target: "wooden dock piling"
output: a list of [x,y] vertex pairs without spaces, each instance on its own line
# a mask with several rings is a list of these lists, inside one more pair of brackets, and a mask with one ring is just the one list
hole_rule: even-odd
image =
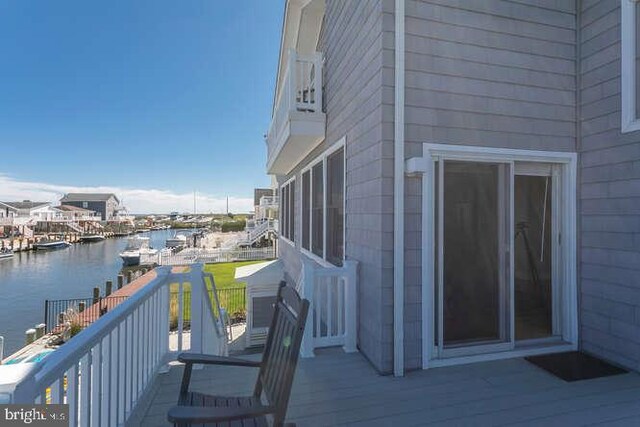
[[110,281],[106,281],[105,290],[105,296],[107,297],[111,295],[113,286],[113,282],[109,280]]

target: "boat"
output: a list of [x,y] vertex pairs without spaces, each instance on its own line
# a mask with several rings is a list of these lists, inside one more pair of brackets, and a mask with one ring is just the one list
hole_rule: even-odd
[[183,234],[178,234],[177,232],[174,236],[166,240],[165,244],[167,248],[175,248],[182,247],[186,246],[187,238],[187,236]]
[[50,250],[63,249],[72,245],[64,240],[53,240],[45,239],[33,244],[34,249],[39,250]]
[[105,240],[105,237],[101,235],[95,234],[87,234],[89,235],[84,235],[80,237],[80,241],[83,242],[89,243],[90,242],[97,242]]
[[139,234],[141,233],[145,233],[151,231],[149,228],[139,228],[138,230],[137,228],[135,232]]
[[6,247],[2,247],[4,248],[0,248],[0,259],[5,259],[12,258],[14,254],[12,250]]
[[150,247],[150,239],[146,237],[135,236],[128,239],[126,249],[118,255],[122,258],[122,259],[125,266],[133,266],[138,265],[148,257],[156,256],[159,251]]

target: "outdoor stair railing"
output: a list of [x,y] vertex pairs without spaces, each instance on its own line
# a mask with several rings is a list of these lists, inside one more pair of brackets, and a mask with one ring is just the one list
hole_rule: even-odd
[[[44,403],[69,405],[69,426],[125,425],[136,409],[136,405],[149,389],[157,373],[166,368],[167,363],[174,358],[176,353],[188,348],[194,351],[226,356],[227,344],[225,329],[216,296],[214,303],[207,296],[207,278],[215,290],[212,275],[203,273],[202,264],[196,264],[189,271],[181,273],[172,272],[170,267],[156,268],[156,278],[81,332],[39,363],[24,363],[12,365],[0,365],[0,402],[20,404]],[[177,316],[177,332],[170,332],[171,313],[170,306],[170,289],[177,286],[179,294]],[[188,341],[183,340],[185,304],[183,296],[186,284],[190,284],[190,332]],[[170,342],[177,333],[177,348],[171,348]]]
[[315,348],[334,346],[342,346],[345,352],[355,352],[357,339],[357,314],[356,290],[357,282],[357,261],[345,260],[342,267],[320,265],[309,258],[303,257],[301,280],[298,286],[302,296],[310,301],[310,310],[301,347],[301,357],[313,357]]

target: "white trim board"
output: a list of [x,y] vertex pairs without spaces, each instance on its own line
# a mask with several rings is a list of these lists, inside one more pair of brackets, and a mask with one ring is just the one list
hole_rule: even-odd
[[[435,301],[435,230],[443,230],[435,224],[435,207],[437,198],[434,175],[436,162],[443,159],[482,162],[499,162],[511,164],[510,175],[515,175],[514,162],[527,162],[528,169],[534,169],[535,162],[556,165],[557,173],[561,180],[561,205],[558,221],[562,231],[562,245],[558,244],[559,255],[563,260],[558,269],[559,282],[563,284],[561,307],[562,314],[561,339],[571,348],[577,348],[578,338],[577,304],[576,217],[576,194],[577,154],[568,152],[554,152],[427,143],[423,145],[423,157],[410,159],[406,163],[408,173],[422,174],[422,278],[422,369],[448,364],[463,363],[470,360],[491,360],[496,358],[515,357],[522,353],[512,338],[511,344],[517,346],[509,351],[500,351],[463,357],[439,358],[436,353],[434,336],[436,332],[433,321],[436,303],[440,304],[439,312],[442,312],[441,302]],[[531,353],[557,351],[557,346],[542,346],[526,350],[527,354]]]
[[621,0],[621,90],[621,131],[622,133],[640,130],[640,121],[637,112],[636,88],[638,84],[636,61],[636,53],[637,49],[636,42],[637,26],[635,8],[640,7],[640,5],[637,1],[627,0]]

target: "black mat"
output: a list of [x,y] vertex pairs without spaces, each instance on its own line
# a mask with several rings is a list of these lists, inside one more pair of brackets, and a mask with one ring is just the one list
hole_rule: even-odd
[[568,382],[591,379],[627,373],[628,371],[610,364],[595,357],[579,352],[567,352],[547,355],[526,357],[526,360],[535,365]]

